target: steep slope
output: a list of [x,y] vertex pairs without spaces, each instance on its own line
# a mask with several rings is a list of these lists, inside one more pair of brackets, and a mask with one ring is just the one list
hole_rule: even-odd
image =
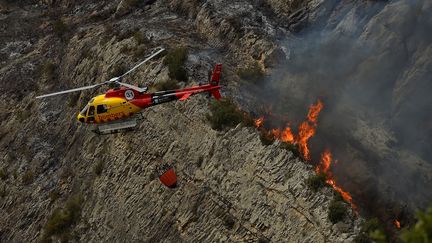
[[[217,132],[211,129],[205,118],[208,100],[204,97],[195,97],[182,103],[175,103],[149,109],[145,112],[142,123],[136,132],[99,137],[82,126],[78,126],[74,118],[79,106],[83,106],[94,93],[86,91],[79,95],[60,96],[44,100],[34,100],[35,96],[46,92],[95,83],[109,78],[117,66],[129,66],[138,61],[143,50],[162,45],[168,47],[187,46],[190,51],[186,65],[190,75],[189,85],[207,79],[207,70],[217,62],[224,62],[224,95],[238,95],[233,69],[240,60],[246,63],[256,60],[262,62],[275,51],[275,28],[265,14],[272,10],[267,6],[255,11],[254,6],[245,1],[238,5],[229,1],[173,1],[168,3],[149,1],[133,7],[125,5],[128,1],[117,4],[107,1],[65,1],[34,4],[30,3],[1,5],[0,88],[2,101],[0,105],[1,123],[0,156],[3,175],[0,186],[2,193],[0,207],[4,214],[0,222],[0,240],[7,242],[41,241],[43,235],[51,232],[63,240],[82,241],[161,241],[165,242],[192,241],[240,241],[343,242],[351,240],[358,231],[359,219],[350,212],[343,222],[333,225],[327,218],[327,209],[335,194],[327,187],[315,194],[306,186],[304,180],[314,173],[312,168],[276,144],[263,146],[255,129],[240,126],[223,132]],[[130,81],[148,85],[168,79],[168,71],[159,58],[130,77]],[[165,161],[173,161],[179,176],[179,188],[170,190],[162,186],[155,176],[155,167],[161,157]],[[67,218],[67,222],[54,232],[52,224],[48,224],[51,215]],[[70,214],[78,212],[82,215],[78,220]],[[145,39],[135,37],[137,32],[145,34]],[[66,208],[63,214],[55,208]],[[69,203],[78,195],[79,200]]]

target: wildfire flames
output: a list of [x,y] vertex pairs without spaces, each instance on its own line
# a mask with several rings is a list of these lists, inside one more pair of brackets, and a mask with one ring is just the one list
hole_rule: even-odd
[[[298,132],[297,136],[294,135],[289,125],[289,123],[283,130],[279,129],[272,129],[271,133],[274,137],[276,139],[283,142],[286,142],[298,145],[299,150],[303,158],[310,161],[310,152],[308,146],[308,140],[313,137],[316,131],[318,123],[318,118],[319,114],[324,107],[324,105],[319,99],[318,102],[315,104],[310,105],[306,121],[302,122],[298,128]],[[333,175],[330,170],[330,166],[332,161],[332,155],[329,150],[325,150],[322,154],[319,164],[316,166],[315,170],[317,174],[322,173],[326,174],[326,183],[333,187],[333,189],[340,193],[344,200],[350,204],[353,209],[357,208],[355,204],[353,203],[351,195],[338,186]],[[255,120],[255,126],[258,128],[262,128],[264,121],[264,117],[261,117]]]
[[395,219],[394,224],[398,230],[399,228],[400,230],[401,226],[400,221],[396,220]]
[[353,202],[352,197],[348,192],[344,191],[341,187],[337,185],[334,177],[332,173],[329,169],[332,161],[332,155],[330,151],[326,150],[322,153],[321,158],[319,163],[316,167],[315,170],[317,174],[324,173],[326,176],[326,183],[333,187],[333,189],[340,193],[340,194],[344,200],[350,204],[353,209],[357,209],[357,207]]
[[312,104],[309,109],[308,115],[307,116],[307,120],[302,123],[299,127],[297,145],[298,143],[300,152],[306,160],[310,160],[310,154],[307,143],[310,138],[314,135],[317,127],[317,122],[318,116],[320,112],[323,108],[324,106],[323,104],[319,99],[316,105]]
[[255,120],[255,126],[258,128],[262,126],[264,121],[264,117],[261,117]]

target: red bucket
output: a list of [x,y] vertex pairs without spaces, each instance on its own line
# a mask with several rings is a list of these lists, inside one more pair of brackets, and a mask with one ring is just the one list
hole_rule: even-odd
[[171,165],[167,164],[165,164],[161,166],[158,171],[160,181],[166,186],[169,188],[175,188],[177,185],[177,178],[174,169]]

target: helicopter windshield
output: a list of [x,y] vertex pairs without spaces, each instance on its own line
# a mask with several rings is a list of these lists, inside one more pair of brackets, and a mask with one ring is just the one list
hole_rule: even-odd
[[84,116],[86,116],[87,111],[88,107],[88,103],[81,111],[80,114]]

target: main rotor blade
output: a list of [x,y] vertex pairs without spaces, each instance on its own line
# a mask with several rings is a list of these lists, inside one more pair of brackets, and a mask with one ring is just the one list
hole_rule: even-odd
[[43,98],[58,95],[68,93],[79,91],[83,90],[92,89],[105,84],[106,83],[101,83],[99,84],[98,84],[87,86],[82,87],[73,89],[66,90],[58,92],[47,94],[35,97],[38,98]]
[[141,88],[133,85],[117,81],[114,83],[117,83],[121,85],[132,89],[142,93],[143,92],[147,91],[148,88],[146,87]]
[[156,56],[160,53],[164,51],[165,49],[161,47],[157,48],[157,50],[144,60],[125,73],[120,76],[119,77],[119,78],[123,77],[128,74],[132,72],[137,68],[143,64],[147,62],[151,59]]

